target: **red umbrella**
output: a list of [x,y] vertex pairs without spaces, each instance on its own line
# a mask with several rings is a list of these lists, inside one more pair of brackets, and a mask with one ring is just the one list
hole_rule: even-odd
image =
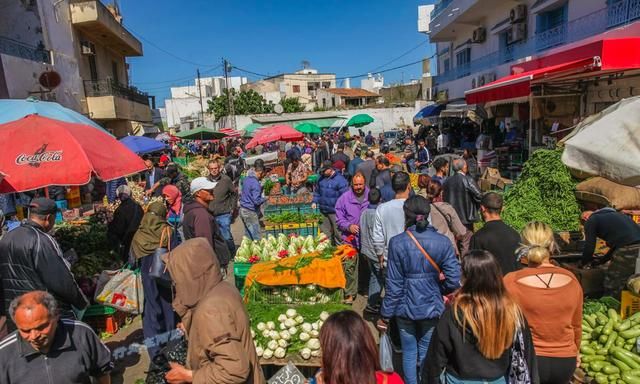
[[240,137],[242,134],[242,132],[235,130],[231,128],[223,128],[219,130],[220,133],[224,133],[227,137]]
[[276,125],[274,126],[266,127],[259,130],[246,146],[249,149],[256,146],[276,141],[294,141],[301,140],[305,137],[303,134],[292,127],[288,125]]
[[69,123],[36,115],[29,115],[21,119],[0,125],[0,168],[6,175],[0,184],[0,193],[28,191],[53,185],[83,185],[88,183],[93,173],[104,182],[146,170],[143,160],[106,132],[83,124]]

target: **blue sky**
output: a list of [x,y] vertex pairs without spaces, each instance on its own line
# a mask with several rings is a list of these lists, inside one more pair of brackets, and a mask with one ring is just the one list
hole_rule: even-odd
[[[144,44],[144,57],[130,58],[132,84],[156,96],[160,106],[169,94],[169,86],[193,84],[196,68],[200,68],[202,76],[221,75],[221,58],[225,57],[234,65],[253,72],[271,75],[299,70],[303,60],[309,61],[312,67],[324,73],[335,73],[339,77],[367,73],[397,58],[397,60],[377,70],[382,70],[416,61],[433,54],[433,48],[426,41],[426,35],[417,32],[417,6],[433,2],[429,0],[297,0],[246,0],[242,1],[220,0],[118,0],[125,24]],[[417,64],[406,68],[384,73],[385,83],[408,81],[421,75],[421,66]],[[251,82],[260,77],[233,70],[232,76],[247,76]],[[359,87],[359,79],[351,79],[351,87]]]

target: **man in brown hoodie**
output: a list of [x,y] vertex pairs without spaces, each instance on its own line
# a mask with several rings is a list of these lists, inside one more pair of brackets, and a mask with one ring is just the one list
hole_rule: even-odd
[[195,238],[186,241],[171,252],[166,261],[175,286],[175,298],[172,306],[182,320],[188,341],[187,368],[175,363],[171,363],[171,370],[165,375],[168,383],[180,383],[253,384],[262,384],[266,382],[262,372],[250,332],[249,318],[238,290],[232,285],[222,280],[219,263],[209,242],[203,238]]

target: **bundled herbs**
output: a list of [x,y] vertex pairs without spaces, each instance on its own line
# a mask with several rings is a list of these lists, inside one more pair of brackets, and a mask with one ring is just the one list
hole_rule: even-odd
[[290,212],[283,212],[277,213],[266,214],[265,218],[267,222],[279,224],[286,223],[298,223],[315,222],[319,222],[323,216],[319,213],[312,213]]
[[76,252],[78,259],[72,266],[72,272],[78,277],[91,277],[105,270],[117,268],[121,266],[122,262],[117,255],[109,250],[106,233],[106,226],[92,221],[87,225],[78,226],[63,224],[56,227],[54,236],[60,245],[61,249],[65,251],[72,249]]
[[556,231],[574,231],[579,230],[580,207],[574,193],[576,182],[570,174],[568,169],[561,161],[561,150],[536,150],[525,164],[521,175],[511,189],[504,194],[504,205],[503,220],[515,229],[520,231],[529,221],[541,221],[547,223]]

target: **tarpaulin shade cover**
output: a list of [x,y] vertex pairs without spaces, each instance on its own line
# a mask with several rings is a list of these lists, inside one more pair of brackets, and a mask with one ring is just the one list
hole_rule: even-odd
[[159,151],[166,149],[166,145],[162,142],[154,139],[142,136],[126,136],[119,141],[136,154],[144,154]]
[[0,99],[0,124],[2,124],[17,120],[29,115],[34,114],[66,122],[84,124],[99,129],[106,133],[110,134],[96,123],[87,117],[73,110],[67,108],[57,103],[42,101],[30,97],[24,100],[8,99]]
[[0,193],[27,191],[54,185],[83,185],[89,182],[93,174],[103,181],[107,181],[137,173],[146,169],[145,165],[141,158],[104,131],[82,124],[68,123],[36,115],[30,115],[19,120],[0,125],[0,168],[6,175],[0,186]]
[[219,132],[224,134],[228,137],[240,137],[242,134],[242,132],[235,130],[232,128],[223,128],[219,130]]
[[287,125],[276,125],[274,126],[266,127],[259,130],[249,142],[246,146],[248,150],[258,145],[262,145],[268,143],[278,141],[292,141],[301,140],[305,137],[302,133]]
[[423,108],[414,116],[413,120],[415,121],[430,117],[437,116],[439,115],[441,111],[445,108],[445,104],[433,104],[427,106]]
[[197,128],[190,130],[180,132],[175,135],[179,138],[187,140],[211,140],[220,139],[226,136],[225,134],[206,127],[197,127]]
[[510,99],[525,97],[529,95],[531,91],[531,82],[538,79],[551,75],[569,71],[582,71],[591,69],[589,66],[593,64],[595,58],[589,58],[543,68],[504,77],[488,84],[465,92],[465,99],[468,104],[473,104],[484,103],[497,100]]
[[601,176],[618,183],[631,186],[640,185],[640,96],[622,100],[599,113],[589,117],[577,125],[574,129],[562,142],[565,148],[562,157],[562,162],[570,168],[584,172],[588,174]]

